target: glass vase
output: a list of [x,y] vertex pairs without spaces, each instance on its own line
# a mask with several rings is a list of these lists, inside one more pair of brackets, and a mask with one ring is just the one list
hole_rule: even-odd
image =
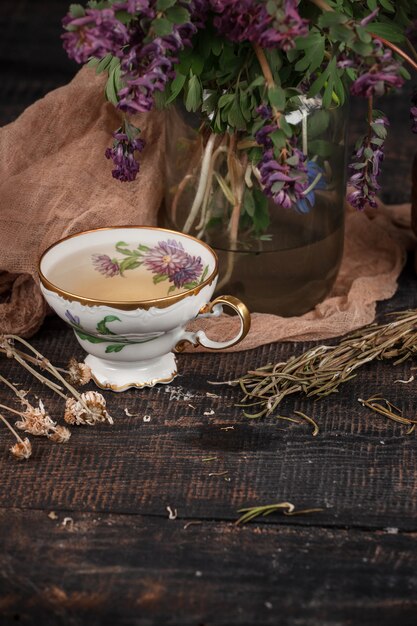
[[289,115],[288,123],[300,124],[299,134],[309,176],[305,199],[289,208],[279,206],[263,192],[258,170],[251,165],[246,150],[254,146],[243,138],[211,134],[200,127],[198,117],[177,108],[170,109],[166,145],[166,188],[165,203],[160,216],[160,224],[198,237],[214,248],[219,258],[219,277],[216,293],[226,292],[242,299],[252,312],[271,313],[286,316],[300,315],[310,310],[328,295],[337,276],[343,252],[346,156],[345,143],[347,115],[344,107],[324,110],[306,100],[306,107]]

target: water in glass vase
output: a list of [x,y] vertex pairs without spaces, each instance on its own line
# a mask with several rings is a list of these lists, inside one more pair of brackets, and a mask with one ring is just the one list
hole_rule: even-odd
[[300,315],[310,310],[329,293],[336,279],[342,258],[344,233],[343,214],[321,198],[312,212],[306,215],[301,215],[291,211],[276,210],[274,216],[273,235],[270,241],[252,241],[251,249],[245,249],[238,243],[236,250],[230,250],[226,236],[223,240],[216,237],[207,237],[208,243],[214,247],[219,258],[220,273],[216,293],[220,295],[227,287],[227,292],[242,299],[252,312],[272,313],[283,316]]

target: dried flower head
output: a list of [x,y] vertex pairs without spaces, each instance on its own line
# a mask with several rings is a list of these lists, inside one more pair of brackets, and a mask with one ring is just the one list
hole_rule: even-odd
[[27,459],[32,455],[32,449],[31,444],[28,438],[26,438],[22,441],[18,442],[11,447],[10,451],[18,460],[22,460]]
[[51,430],[55,430],[56,424],[46,412],[42,400],[39,400],[39,407],[34,407],[28,403],[25,412],[21,414],[21,420],[16,422],[16,427],[35,436],[49,436]]
[[71,384],[86,385],[91,379],[91,369],[88,365],[84,363],[80,363],[73,357],[69,360],[68,369],[68,379]]
[[81,425],[94,425],[100,422],[107,422],[112,424],[113,420],[106,410],[106,402],[102,394],[96,391],[89,391],[82,394],[78,401],[73,398],[68,398],[66,402],[66,407],[64,417],[65,421],[70,424]]
[[70,439],[71,435],[71,433],[69,429],[63,426],[57,426],[52,434],[48,435],[49,439],[54,442],[57,443],[65,443]]

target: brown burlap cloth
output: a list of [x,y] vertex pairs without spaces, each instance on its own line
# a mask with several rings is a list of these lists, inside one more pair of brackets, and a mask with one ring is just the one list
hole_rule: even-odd
[[[71,83],[50,93],[30,107],[14,122],[0,129],[0,319],[0,332],[30,336],[38,330],[48,310],[39,290],[37,275],[37,260],[44,249],[62,237],[82,230],[109,225],[132,224],[154,224],[163,194],[164,176],[164,115],[157,112],[139,116],[136,122],[142,129],[147,145],[142,155],[140,175],[134,183],[120,183],[111,177],[112,164],[102,156],[110,141],[110,134],[118,125],[118,115],[113,106],[103,100],[103,76],[96,76],[92,69],[83,68]],[[359,213],[347,209],[345,248],[340,274],[330,296],[310,312],[300,317],[284,318],[272,315],[253,313],[251,331],[245,340],[231,350],[241,350],[280,340],[324,339],[342,334],[373,321],[377,301],[391,297],[396,289],[398,276],[404,263],[406,249],[414,244],[409,225],[409,206],[388,207],[381,206],[378,211]],[[233,335],[237,328],[238,320],[224,315],[221,319],[193,322],[194,326],[203,327],[210,336],[225,338]]]

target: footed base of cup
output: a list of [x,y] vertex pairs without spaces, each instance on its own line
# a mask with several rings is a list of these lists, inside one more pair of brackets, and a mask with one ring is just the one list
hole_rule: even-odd
[[177,375],[176,359],[173,353],[169,353],[160,357],[146,361],[134,362],[120,362],[101,359],[92,355],[88,355],[84,362],[91,368],[92,378],[98,387],[111,390],[117,392],[121,392],[133,387],[139,388],[146,387],[152,387],[157,384],[166,384],[172,381]]

